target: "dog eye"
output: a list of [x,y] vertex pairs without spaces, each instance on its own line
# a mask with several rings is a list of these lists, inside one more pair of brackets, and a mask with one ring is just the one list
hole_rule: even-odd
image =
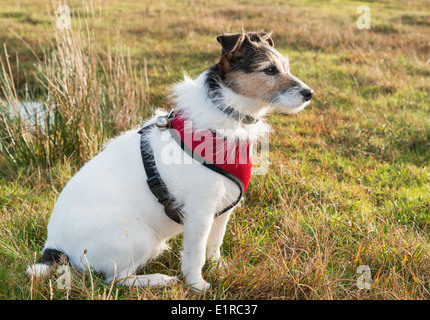
[[279,73],[278,69],[274,66],[270,66],[272,67],[269,67],[263,70],[267,75],[275,75]]

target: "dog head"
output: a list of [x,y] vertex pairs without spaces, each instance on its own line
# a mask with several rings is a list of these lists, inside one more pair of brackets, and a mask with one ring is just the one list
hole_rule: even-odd
[[288,57],[281,55],[274,47],[274,43],[271,37],[271,33],[259,32],[254,32],[244,33],[236,34],[223,34],[217,37],[218,42],[222,45],[222,52],[219,64],[222,79],[224,84],[240,95],[255,99],[259,99],[282,111],[289,113],[295,113],[301,111],[311,100],[313,92],[307,85],[291,74]]

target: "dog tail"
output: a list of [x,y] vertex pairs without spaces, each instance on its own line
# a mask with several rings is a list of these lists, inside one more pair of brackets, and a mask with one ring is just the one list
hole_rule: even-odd
[[42,277],[50,273],[50,272],[54,267],[55,265],[59,265],[63,262],[68,262],[68,257],[64,253],[55,249],[45,248],[43,252],[41,257],[35,261],[35,263],[27,267],[26,271],[26,275],[38,277]]

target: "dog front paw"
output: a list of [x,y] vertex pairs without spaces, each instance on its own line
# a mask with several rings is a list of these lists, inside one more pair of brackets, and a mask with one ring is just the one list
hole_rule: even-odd
[[193,282],[189,282],[187,283],[191,290],[197,293],[199,293],[210,289],[210,284],[202,279],[201,280]]

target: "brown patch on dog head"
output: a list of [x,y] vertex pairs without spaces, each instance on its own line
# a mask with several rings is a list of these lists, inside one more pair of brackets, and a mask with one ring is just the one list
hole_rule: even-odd
[[280,91],[285,91],[297,85],[298,84],[293,77],[288,75],[268,76],[264,72],[258,71],[254,73],[246,73],[242,71],[236,71],[227,74],[225,81],[230,88],[237,93],[247,97],[254,98],[269,102],[272,102]]
[[279,91],[287,90],[297,84],[296,79],[289,73],[289,60],[273,48],[274,43],[271,37],[271,33],[259,32],[250,32],[246,34],[226,35],[218,37],[218,41],[223,45],[223,49],[219,64],[224,84],[231,88],[235,92],[248,97],[261,99],[267,101],[272,101]]
[[222,48],[221,59],[220,57],[219,65],[222,72],[222,79],[229,72],[232,67],[241,68],[247,66],[243,62],[240,66],[235,63],[243,61],[247,62],[254,61],[258,58],[254,55],[259,52],[258,47],[264,45],[272,47],[274,44],[271,38],[271,33],[261,32],[251,32],[247,33],[241,32],[243,33],[231,34],[223,34],[217,37],[217,41],[221,44]]
[[231,66],[231,61],[234,56],[238,56],[242,45],[245,38],[244,32],[239,34],[223,34],[217,37],[217,41],[221,44],[222,48],[222,52],[219,64],[223,76],[228,72]]

